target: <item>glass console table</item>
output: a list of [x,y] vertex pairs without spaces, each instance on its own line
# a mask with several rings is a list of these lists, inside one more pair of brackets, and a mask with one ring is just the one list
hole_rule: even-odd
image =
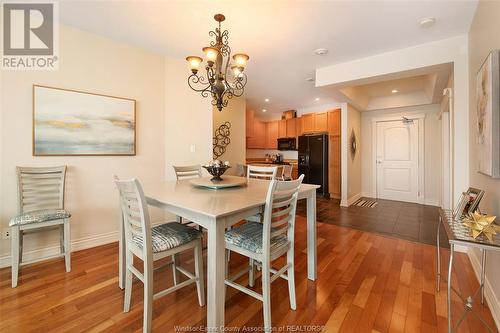
[[[486,257],[486,251],[500,251],[500,235],[494,235],[492,241],[489,241],[484,235],[480,235],[475,239],[471,236],[469,228],[463,225],[461,221],[454,219],[452,211],[439,209],[439,220],[437,232],[437,290],[440,291],[441,269],[440,236],[440,226],[442,224],[449,240],[450,248],[450,254],[448,276],[447,283],[448,327],[448,332],[451,333],[458,327],[469,313],[473,313],[490,332],[495,332],[485,321],[482,317],[472,310],[474,299],[480,294],[481,304],[484,304],[484,285]],[[481,264],[480,285],[476,291],[472,295],[465,298],[451,285],[451,274],[453,266],[454,253],[456,245],[477,248],[481,251]],[[461,299],[465,306],[465,309],[454,328],[451,319],[451,302],[452,291]]]

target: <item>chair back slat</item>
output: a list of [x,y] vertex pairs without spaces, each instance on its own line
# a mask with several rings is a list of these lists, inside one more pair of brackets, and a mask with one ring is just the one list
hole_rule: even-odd
[[142,249],[144,258],[152,257],[152,240],[150,224],[150,220],[148,208],[142,187],[137,179],[127,180],[120,180],[118,177],[114,176],[114,180],[120,195],[120,203],[124,225],[125,243],[128,248],[133,242],[133,237],[136,236],[142,238]]
[[275,179],[277,172],[278,167],[257,166],[252,165],[248,165],[247,168],[247,178],[251,178],[269,180]]
[[266,203],[264,211],[263,228],[263,256],[270,256],[270,249],[271,239],[281,235],[286,234],[288,240],[292,245],[294,241],[294,232],[296,208],[298,192],[304,177],[302,174],[297,180],[285,181],[272,180],[269,187],[266,199]]
[[201,166],[199,165],[193,165],[189,166],[173,166],[177,179],[178,180],[188,179],[199,178],[202,176],[201,170]]
[[60,166],[58,167],[16,167],[17,171],[19,198],[19,213],[21,214],[30,212],[35,210],[48,209],[64,209],[64,190],[65,184],[66,166]]
[[285,180],[291,180],[292,178],[293,163],[288,165],[284,165],[283,167],[282,174],[282,179]]

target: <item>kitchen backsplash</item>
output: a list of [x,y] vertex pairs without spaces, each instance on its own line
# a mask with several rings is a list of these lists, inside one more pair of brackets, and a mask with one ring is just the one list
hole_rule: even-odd
[[265,158],[265,155],[268,154],[273,155],[278,153],[282,154],[284,159],[297,159],[298,157],[298,152],[296,151],[283,151],[277,150],[257,149],[247,149],[246,152],[246,158]]

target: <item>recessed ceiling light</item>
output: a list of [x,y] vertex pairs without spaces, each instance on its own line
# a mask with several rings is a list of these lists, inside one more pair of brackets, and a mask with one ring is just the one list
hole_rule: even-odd
[[398,93],[398,90],[394,89],[390,92],[394,93]]
[[267,112],[267,109],[262,109],[262,112],[265,112],[263,113]]
[[317,49],[313,52],[317,55],[323,56],[327,54],[328,53],[328,49],[324,48],[319,48]]
[[315,99],[316,102],[320,100],[320,98],[318,97],[316,98]]
[[266,97],[265,102],[269,102],[270,101],[268,97],[267,99]]
[[428,28],[432,26],[433,26],[436,21],[436,19],[432,17],[428,17],[430,18],[425,18],[421,19],[419,23],[421,28]]

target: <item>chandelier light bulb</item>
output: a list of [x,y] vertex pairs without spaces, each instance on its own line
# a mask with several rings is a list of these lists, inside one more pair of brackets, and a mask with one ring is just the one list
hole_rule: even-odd
[[231,68],[233,71],[234,76],[237,77],[242,73],[242,69],[238,66],[234,65],[232,66],[231,67]]
[[203,50],[206,56],[207,62],[215,63],[216,62],[219,51],[215,48],[211,47],[204,47]]
[[242,54],[235,54],[233,57],[234,60],[239,67],[243,67],[243,69],[246,65],[248,60],[249,60],[249,56],[241,53]]
[[195,74],[198,72],[200,65],[203,60],[202,58],[195,56],[188,56],[186,59],[188,62],[190,66],[192,72]]

